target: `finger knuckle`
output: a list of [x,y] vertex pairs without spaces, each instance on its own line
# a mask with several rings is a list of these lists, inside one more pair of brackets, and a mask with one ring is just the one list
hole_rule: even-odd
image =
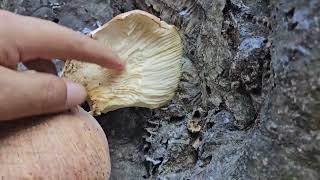
[[56,107],[63,105],[65,97],[63,91],[65,90],[61,87],[63,87],[62,80],[55,76],[53,76],[49,75],[48,78],[44,84],[43,90],[43,94],[41,100],[41,111],[44,112],[50,111],[50,110],[55,108]]
[[0,65],[7,66],[9,65],[8,60],[8,53],[3,47],[0,51]]
[[16,48],[12,47],[8,47],[6,50],[6,59],[7,57],[5,65],[10,66],[12,66],[18,64],[20,61],[20,56]]
[[18,16],[15,14],[11,12],[4,10],[0,10],[0,22],[6,22],[6,26],[1,26],[0,29],[3,33],[3,30],[7,31],[10,30],[10,29],[17,19]]
[[10,12],[5,10],[0,10],[0,18],[2,19],[6,19],[7,21],[8,18],[12,18],[13,13]]
[[15,65],[19,63],[20,59],[20,55],[17,49],[18,48],[12,47],[8,49],[8,54],[7,52],[8,56],[8,61],[10,61],[10,64]]
[[0,47],[3,47],[0,50],[0,65],[7,66],[12,66],[17,64],[18,62],[19,64],[20,56],[20,55],[18,51],[14,46],[7,43],[0,42]]

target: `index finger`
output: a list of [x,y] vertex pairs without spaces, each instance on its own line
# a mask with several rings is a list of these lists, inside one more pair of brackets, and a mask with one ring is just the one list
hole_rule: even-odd
[[[11,50],[9,51],[17,52],[18,61],[22,61],[23,62],[38,58],[45,59],[51,59],[55,58],[62,59],[74,59],[98,64],[105,67],[121,70],[124,66],[121,62],[120,58],[108,48],[103,46],[103,45],[87,36],[81,34],[72,30],[56,24],[52,22],[35,18],[18,15],[5,11],[0,11],[0,22],[6,22],[6,25],[0,27],[0,36],[7,40],[9,44],[12,43]],[[17,62],[17,59],[13,60]]]

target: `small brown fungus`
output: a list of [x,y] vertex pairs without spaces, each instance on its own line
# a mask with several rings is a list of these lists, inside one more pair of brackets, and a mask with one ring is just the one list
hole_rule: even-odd
[[192,133],[196,133],[200,132],[201,128],[201,126],[197,121],[191,120],[189,121],[188,122],[187,127],[190,132]]

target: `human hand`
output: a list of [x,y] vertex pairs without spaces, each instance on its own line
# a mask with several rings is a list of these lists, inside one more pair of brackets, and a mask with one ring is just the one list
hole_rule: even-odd
[[[98,64],[107,68],[111,68],[121,70],[124,66],[120,61],[118,57],[108,49],[99,45],[99,43],[86,36],[63,27],[51,22],[30,17],[21,16],[5,11],[0,10],[0,112],[0,120],[9,120],[29,116],[62,111],[82,103],[85,99],[86,93],[83,87],[70,81],[48,74],[54,72],[52,63],[49,59],[57,58],[62,59],[76,59]],[[19,62],[23,63],[29,68],[37,70],[46,73],[34,72],[36,73],[20,72],[11,69]]]

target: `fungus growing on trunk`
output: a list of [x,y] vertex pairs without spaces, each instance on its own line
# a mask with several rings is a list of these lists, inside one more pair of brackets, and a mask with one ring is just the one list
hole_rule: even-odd
[[117,16],[103,26],[95,30],[91,33],[91,37],[95,39],[118,54],[126,63],[126,69],[120,72],[103,68],[99,65],[81,62],[73,60],[67,62],[63,73],[63,76],[83,85],[86,89],[88,94],[87,100],[90,106],[92,114],[96,115],[121,108],[128,107],[136,107],[157,108],[165,104],[173,98],[179,82],[181,72],[182,46],[179,34],[174,26],[162,21],[158,18],[148,13],[139,10],[135,10]]

